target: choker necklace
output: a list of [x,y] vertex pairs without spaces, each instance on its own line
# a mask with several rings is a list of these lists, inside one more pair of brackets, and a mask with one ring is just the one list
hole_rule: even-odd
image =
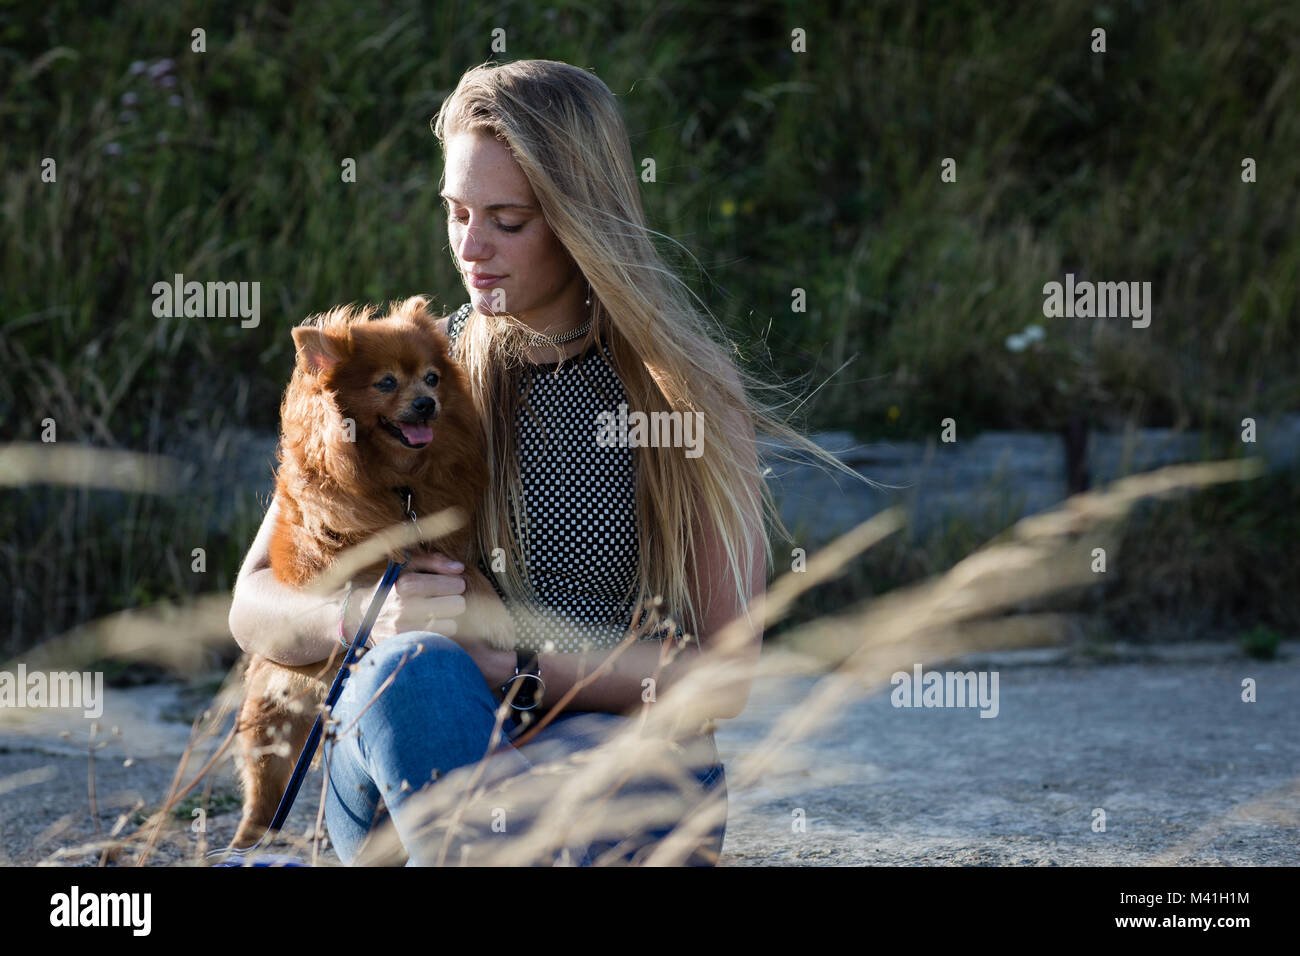
[[560,345],[570,342],[587,334],[592,326],[589,318],[585,324],[567,333],[556,336],[549,336],[534,334],[530,340],[530,345],[534,347],[546,345]]

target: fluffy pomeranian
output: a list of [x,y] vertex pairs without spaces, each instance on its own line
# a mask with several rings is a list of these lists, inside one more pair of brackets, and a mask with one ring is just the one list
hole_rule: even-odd
[[[479,572],[473,532],[480,492],[487,482],[487,465],[481,428],[464,372],[448,355],[449,341],[437,328],[423,297],[398,301],[382,319],[367,308],[342,307],[312,318],[291,330],[297,351],[296,364],[281,407],[281,434],[275,495],[280,509],[270,545],[270,562],[275,579],[302,589],[320,575],[342,551],[408,519],[407,501],[419,518],[456,507],[468,520],[456,531],[420,546],[464,562],[466,608],[457,629],[501,648],[514,647],[513,626],[488,580]],[[305,666],[286,666],[252,654],[245,675],[245,697],[238,716],[244,814],[232,845],[249,846],[265,833],[344,655],[342,646],[328,660]],[[385,569],[384,562],[353,576],[355,600],[363,600]]]

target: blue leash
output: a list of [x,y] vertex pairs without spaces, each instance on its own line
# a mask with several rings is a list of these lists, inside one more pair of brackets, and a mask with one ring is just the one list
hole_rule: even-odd
[[[234,858],[212,865],[217,866],[307,866],[294,858],[280,856],[269,858],[265,862],[243,863],[243,857],[259,849],[281,829],[288,816],[307,773],[323,733],[324,715],[324,711],[317,717],[274,815],[261,839],[253,845],[244,849],[226,848],[210,851],[206,857],[229,855]],[[359,651],[366,643],[386,597],[407,562],[397,563],[389,559],[387,567],[356,636],[349,646],[343,662],[334,679],[325,701],[325,708],[331,712],[340,695],[351,665],[355,662]]]

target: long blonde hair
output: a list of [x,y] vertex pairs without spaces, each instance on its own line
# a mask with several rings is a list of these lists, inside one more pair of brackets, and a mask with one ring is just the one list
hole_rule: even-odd
[[[592,324],[583,348],[601,339],[608,344],[631,410],[704,414],[703,454],[690,459],[680,449],[634,448],[640,546],[635,601],[657,597],[687,633],[698,636],[702,611],[693,530],[700,526],[698,508],[709,515],[725,553],[730,577],[743,606],[755,564],[753,538],[762,537],[768,569],[772,560],[771,543],[764,531],[764,515],[789,540],[754,451],[755,432],[764,432],[858,479],[862,477],[785,423],[751,396],[760,388],[770,388],[732,362],[730,344],[716,320],[697,311],[693,294],[658,255],[644,217],[629,139],[613,92],[594,74],[557,60],[522,60],[500,65],[485,63],[466,72],[431,124],[445,152],[448,138],[459,133],[489,133],[505,144],[527,177],[547,223],[591,285]],[[474,310],[459,335],[457,350],[484,418],[491,467],[479,536],[482,555],[502,546],[510,557],[496,579],[510,600],[532,610],[535,604],[522,574],[527,552],[511,530],[510,515],[515,515],[525,542],[523,495],[514,446],[521,364],[528,329],[507,313],[486,316]]]

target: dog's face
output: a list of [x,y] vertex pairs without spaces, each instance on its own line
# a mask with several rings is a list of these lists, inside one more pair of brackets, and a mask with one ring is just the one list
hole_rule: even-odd
[[434,444],[436,421],[448,411],[448,404],[463,401],[459,372],[446,355],[447,341],[426,314],[409,315],[355,323],[342,333],[301,326],[293,330],[301,367],[333,395],[345,420],[353,422],[356,443],[393,459],[417,455]]

